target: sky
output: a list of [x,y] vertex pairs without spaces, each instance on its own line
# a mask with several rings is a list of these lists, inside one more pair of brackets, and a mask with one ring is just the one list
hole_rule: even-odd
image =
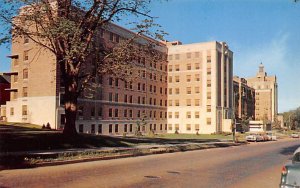
[[[279,101],[279,112],[283,112],[300,107],[300,6],[300,2],[294,4],[293,0],[170,0],[166,1],[162,0],[157,0],[151,4],[151,15],[158,17],[155,22],[161,25],[164,31],[168,33],[166,39],[170,41],[179,40],[185,44],[209,41],[225,41],[234,53],[234,74],[240,77],[246,77],[255,76],[259,65],[262,62],[268,75],[276,75],[278,81]],[[0,72],[9,71],[9,60],[5,57],[11,52],[4,46],[0,46]]]

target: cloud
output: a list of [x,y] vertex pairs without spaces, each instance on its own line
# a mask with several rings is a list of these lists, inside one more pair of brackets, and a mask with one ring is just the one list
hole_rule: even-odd
[[259,44],[254,44],[251,46],[245,48],[241,48],[235,52],[234,69],[235,74],[241,77],[250,77],[255,76],[259,65],[261,61],[264,64],[266,72],[270,75],[276,75],[277,77],[279,97],[279,111],[283,112],[300,106],[300,100],[299,96],[300,90],[300,85],[295,83],[296,80],[299,80],[300,76],[299,77],[300,67],[298,66],[294,66],[294,63],[299,57],[298,53],[289,47],[292,39],[288,33],[279,33],[276,37],[267,42]]

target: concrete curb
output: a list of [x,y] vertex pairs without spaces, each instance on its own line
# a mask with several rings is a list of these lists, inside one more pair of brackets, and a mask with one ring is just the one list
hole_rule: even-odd
[[[217,148],[225,147],[238,146],[247,144],[246,142],[242,143],[222,142],[216,142],[212,143],[197,143],[175,144],[147,146],[140,146],[133,148],[121,148],[106,150],[101,150],[97,149],[93,150],[73,151],[66,151],[65,153],[59,152],[60,153],[51,152],[37,153],[39,152],[25,153],[21,153],[16,157],[31,159],[45,159],[45,161],[37,161],[36,163],[32,163],[24,160],[22,165],[16,166],[17,167],[11,166],[5,167],[4,165],[0,166],[0,170],[14,168],[29,168],[51,166],[87,162],[102,160],[108,160],[115,159],[132,157],[168,153],[189,151],[198,150]],[[66,154],[66,158],[72,156],[77,159],[55,160],[62,154]],[[91,156],[89,155],[89,151],[94,154]],[[47,159],[51,159],[51,161],[46,161]]]

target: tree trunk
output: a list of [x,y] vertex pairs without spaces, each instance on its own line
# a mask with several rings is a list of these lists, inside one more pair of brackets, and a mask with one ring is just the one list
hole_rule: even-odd
[[77,110],[77,102],[78,94],[77,89],[78,83],[77,77],[78,76],[74,75],[71,76],[67,75],[64,81],[65,85],[65,98],[64,96],[65,102],[65,115],[66,121],[65,126],[63,132],[64,135],[69,136],[76,136],[77,134],[75,122],[76,122]]

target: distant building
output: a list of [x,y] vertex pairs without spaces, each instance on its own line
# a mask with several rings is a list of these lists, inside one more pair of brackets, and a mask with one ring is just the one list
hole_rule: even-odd
[[240,78],[234,75],[233,79],[234,107],[235,115],[235,119],[240,120],[238,119],[242,119],[243,116],[247,119],[255,119],[255,90],[251,87],[248,84],[246,79],[244,78]]
[[233,105],[232,79],[233,69],[233,52],[230,50],[225,42],[208,42],[182,45],[180,41],[167,43],[168,51],[168,132],[173,134],[176,130],[180,133],[195,133],[197,132],[207,134],[218,132],[231,132],[231,126],[233,111],[232,109]]
[[6,90],[10,88],[10,81],[9,77],[2,74],[0,74],[0,105],[4,105],[6,102],[10,100],[10,92]]
[[[7,91],[10,87],[10,77],[6,76],[7,75],[0,74],[0,105],[5,105],[6,103],[6,102],[10,100],[10,93],[11,92]],[[5,106],[1,107],[0,108],[0,120],[6,120],[5,118],[6,114],[6,110]]]
[[255,89],[255,120],[264,120],[269,122],[269,123],[274,121],[274,117],[277,115],[278,111],[278,89],[277,80],[276,76],[268,76],[264,69],[263,63],[259,65],[259,70],[256,76],[254,77],[246,78],[247,82],[249,86]]

